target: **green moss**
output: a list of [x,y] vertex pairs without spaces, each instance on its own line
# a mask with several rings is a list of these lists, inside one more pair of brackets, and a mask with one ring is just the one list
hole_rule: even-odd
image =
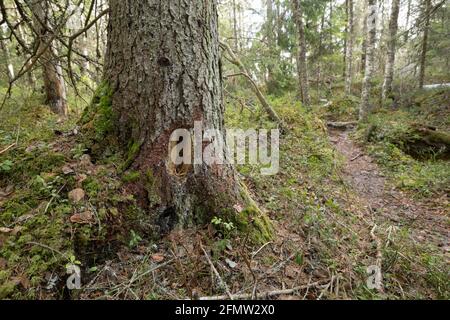
[[137,171],[130,171],[132,172],[128,172],[123,175],[122,179],[124,183],[130,183],[139,181],[140,177],[141,177],[141,173]]
[[100,183],[96,178],[92,177],[89,177],[83,184],[83,186],[86,192],[89,197],[94,198],[98,195],[102,188],[101,184]]
[[104,142],[112,139],[111,133],[114,133],[115,114],[112,107],[112,98],[113,92],[108,83],[106,82],[102,82],[97,89],[91,104],[86,108],[79,122],[83,129],[84,133],[84,143],[89,146],[94,154],[100,152],[114,144],[112,141]]
[[146,173],[146,180],[145,187],[148,194],[149,206],[151,207],[160,204],[161,200],[161,198],[157,191],[158,189],[158,182],[156,178],[154,176],[152,171],[148,170]]
[[121,167],[119,171],[123,171],[122,172],[128,169],[132,164],[136,158],[140,151],[142,144],[142,143],[135,142],[131,142],[126,155],[126,160]]
[[16,285],[14,282],[8,282],[0,286],[0,300],[7,298],[10,295],[14,292]]

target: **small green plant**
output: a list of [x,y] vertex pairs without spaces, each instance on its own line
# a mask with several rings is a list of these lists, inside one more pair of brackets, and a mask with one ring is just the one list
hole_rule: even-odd
[[133,230],[131,230],[131,238],[129,242],[129,247],[131,248],[135,248],[142,240],[142,238]]
[[14,163],[10,160],[6,160],[1,163],[0,164],[0,172],[4,172],[6,173],[12,170]]
[[228,232],[229,232],[233,231],[235,228],[234,224],[231,222],[224,222],[221,218],[215,217],[211,221],[214,226],[224,229]]
[[74,255],[71,255],[68,260],[69,260],[67,264],[66,265],[66,269],[69,269],[70,268],[74,265],[79,265],[77,266],[81,265],[81,262],[79,260],[78,261]]
[[82,144],[78,144],[76,147],[71,150],[74,159],[77,160],[81,159],[82,156],[88,151]]

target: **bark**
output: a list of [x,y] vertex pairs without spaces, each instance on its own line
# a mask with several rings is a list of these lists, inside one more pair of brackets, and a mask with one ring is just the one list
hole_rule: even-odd
[[295,22],[297,27],[298,39],[298,48],[297,63],[299,86],[299,93],[302,103],[306,106],[310,106],[309,83],[308,75],[307,56],[306,40],[305,38],[303,18],[303,11],[301,5],[300,0],[294,0],[294,8]]
[[398,20],[400,8],[400,0],[392,0],[392,7],[389,28],[387,60],[382,94],[383,100],[389,98],[392,92],[392,87],[394,72],[396,53],[397,36],[398,28]]
[[[11,56],[7,41],[8,40],[0,40],[0,48],[2,51],[5,61],[6,70],[5,70],[9,80],[11,81],[15,76],[14,68],[11,60]],[[4,38],[3,26],[0,26],[0,38]]]
[[277,82],[276,84],[274,73],[274,66],[272,60],[274,57],[276,50],[275,25],[274,13],[273,6],[273,0],[266,0],[266,26],[265,30],[269,52],[267,67],[267,72],[266,85],[268,93],[271,94],[276,90]]
[[407,10],[406,17],[406,30],[404,36],[404,40],[406,43],[409,39],[409,35],[410,31],[409,30],[410,26],[411,8],[412,4],[412,0],[408,0]]
[[234,50],[237,52],[239,52],[240,48],[239,43],[239,35],[237,17],[237,11],[236,0],[234,0],[232,1],[233,19],[233,25],[234,43]]
[[360,70],[362,75],[366,74],[365,73],[366,67],[367,45],[367,36],[366,38],[367,32],[367,23],[368,19],[367,12],[367,7],[368,5],[367,0],[364,0],[364,13],[363,28],[362,32],[363,34],[363,39],[361,49],[361,61]]
[[52,38],[51,32],[48,31],[52,29],[49,24],[47,15],[49,12],[46,1],[36,1],[32,4],[33,20],[34,27],[37,33],[38,52],[45,51],[41,56],[40,60],[43,70],[44,85],[46,96],[46,101],[50,106],[51,110],[55,113],[63,117],[67,116],[67,104],[66,87],[62,71],[61,63],[56,52],[55,46],[52,44],[48,45]]
[[368,39],[367,42],[367,50],[366,57],[365,74],[363,82],[362,94],[361,101],[359,118],[362,121],[366,120],[372,109],[370,104],[371,94],[372,89],[374,85],[374,78],[375,74],[374,70],[375,52],[376,39],[377,27],[377,0],[369,0],[368,3],[367,26],[368,34],[366,35]]
[[[175,165],[170,159],[169,150],[172,145],[169,138],[176,129],[194,130],[196,121],[202,121],[204,129],[214,129],[224,135],[224,111],[219,43],[217,7],[216,1],[160,0],[134,1],[110,0],[110,13],[104,81],[106,88],[101,98],[109,116],[111,135],[116,137],[129,158],[126,167],[141,173],[141,178],[134,185],[139,202],[148,212],[161,233],[166,233],[176,227],[190,226],[194,223],[209,223],[214,216],[226,217],[231,220],[251,212],[258,212],[253,223],[247,224],[266,231],[270,224],[260,211],[249,208],[253,203],[239,181],[234,166],[204,163]],[[246,208],[240,216],[237,210],[238,206]],[[225,153],[225,147],[218,151]]]
[[347,14],[348,18],[347,29],[346,41],[345,64],[346,65],[345,70],[345,90],[347,95],[351,94],[352,81],[353,69],[353,54],[354,32],[354,5],[353,0],[347,0]]
[[425,80],[426,66],[426,60],[428,48],[428,39],[430,26],[431,4],[431,0],[423,0],[424,2],[424,7],[423,16],[425,20],[425,25],[424,25],[422,45],[421,51],[420,66],[419,83],[419,87],[422,89],[424,85]]

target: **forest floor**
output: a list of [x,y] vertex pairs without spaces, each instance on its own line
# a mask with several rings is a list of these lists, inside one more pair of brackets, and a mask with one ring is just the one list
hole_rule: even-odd
[[[252,243],[248,236],[231,227],[227,233],[217,222],[184,230],[176,230],[163,237],[152,234],[152,222],[138,206],[128,182],[140,177],[132,172],[120,172],[121,156],[113,153],[96,160],[83,143],[83,135],[77,124],[80,115],[74,115],[67,121],[61,121],[36,102],[36,98],[12,103],[3,111],[0,126],[0,150],[11,147],[0,155],[0,299],[204,299],[225,298],[317,299],[448,299],[449,295],[448,243],[450,171],[446,160],[417,161],[386,141],[407,121],[421,121],[418,114],[411,111],[377,115],[376,122],[380,124],[380,141],[362,143],[360,137],[365,128],[352,132],[327,130],[325,117],[319,112],[306,112],[292,96],[270,100],[288,126],[288,133],[282,137],[280,173],[274,176],[261,176],[259,168],[252,166],[238,167],[241,177],[258,203],[272,219],[275,231],[274,239],[266,243]],[[226,116],[229,128],[274,128],[263,111],[229,106]],[[433,99],[436,114],[426,121],[445,130],[449,129],[444,116],[449,113],[448,92]],[[69,291],[66,286],[68,268],[74,264],[81,269],[82,289]],[[368,288],[368,267],[381,266],[384,286],[378,291]],[[336,99],[336,105],[348,110],[347,102]],[[339,114],[337,120],[350,120]],[[398,119],[394,124],[387,119]]]
[[431,243],[442,249],[444,253],[450,254],[450,241],[447,220],[448,201],[446,195],[436,199],[421,200],[413,199],[411,195],[397,189],[388,180],[374,159],[367,154],[350,136],[351,132],[347,130],[330,130],[331,141],[339,152],[344,155],[346,162],[343,171],[345,179],[351,184],[363,203],[378,216],[377,220],[384,219],[396,223],[407,224],[413,232],[412,234],[415,240],[422,243]]

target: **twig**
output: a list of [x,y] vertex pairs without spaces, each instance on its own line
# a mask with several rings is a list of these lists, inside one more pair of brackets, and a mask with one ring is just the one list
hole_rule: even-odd
[[[312,288],[323,288],[327,286],[329,287],[329,284],[324,286],[324,283],[329,282],[328,280],[326,281],[320,281],[306,285],[284,290],[278,290],[261,293],[260,296],[266,298],[274,297],[282,295],[288,295],[303,290],[308,290]],[[213,296],[211,297],[205,297],[199,299],[202,301],[209,301],[226,300],[229,296]],[[241,294],[230,297],[235,300],[241,300],[252,299],[253,293],[249,294]]]
[[210,258],[203,246],[200,244],[201,249],[203,252],[207,260],[210,265],[213,272],[218,279],[221,285],[225,290],[227,294],[227,298],[231,299],[229,300],[234,300],[234,299],[229,289],[227,284],[225,282],[221,277]]
[[365,155],[361,153],[362,154],[359,154],[350,160],[350,162],[354,162],[355,161]]

